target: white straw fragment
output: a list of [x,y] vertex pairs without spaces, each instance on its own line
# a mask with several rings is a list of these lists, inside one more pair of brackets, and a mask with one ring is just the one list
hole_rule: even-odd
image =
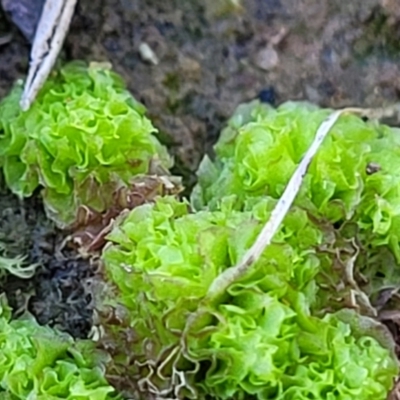
[[364,110],[353,108],[345,108],[347,109],[338,110],[329,115],[326,120],[322,123],[318,129],[314,140],[304,156],[302,160],[293,174],[283,194],[276,205],[269,219],[263,228],[252,247],[247,251],[242,259],[238,264],[223,271],[212,283],[205,299],[206,301],[214,298],[219,294],[223,293],[228,287],[240,277],[244,275],[251,265],[259,259],[265,249],[270,243],[290,208],[301,186],[303,179],[306,174],[308,167],[323,141],[342,113],[348,112],[364,113]]
[[29,71],[20,103],[22,110],[25,111],[29,109],[37,94],[42,87],[50,73],[55,63],[69,28],[77,0],[46,0],[42,12],[35,35],[31,53],[31,58]]

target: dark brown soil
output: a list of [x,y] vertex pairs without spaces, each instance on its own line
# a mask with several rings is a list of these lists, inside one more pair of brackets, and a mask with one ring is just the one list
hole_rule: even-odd
[[27,257],[27,264],[36,263],[40,265],[32,279],[24,279],[9,275],[0,282],[0,290],[5,292],[16,316],[27,310],[36,316],[39,323],[51,325],[69,333],[75,337],[86,338],[91,328],[91,317],[90,298],[85,292],[83,282],[95,273],[88,262],[71,251],[66,250],[62,251],[63,246],[64,234],[56,230],[53,225],[46,218],[39,196],[34,197],[23,202],[3,189],[0,193],[0,241],[6,244],[8,257],[17,257],[23,255]]

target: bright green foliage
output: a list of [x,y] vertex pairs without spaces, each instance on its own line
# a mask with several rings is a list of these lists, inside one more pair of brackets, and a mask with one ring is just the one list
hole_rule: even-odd
[[96,351],[92,342],[83,341],[75,343],[69,336],[54,331],[50,328],[38,325],[34,319],[29,317],[22,319],[10,321],[10,310],[1,296],[0,337],[0,399],[24,400],[28,399],[45,400],[67,399],[72,400],[109,400],[117,398],[112,387],[108,383],[104,377],[104,356]]
[[[201,303],[215,277],[240,259],[253,242],[277,201],[269,197],[244,201],[241,211],[235,210],[235,196],[221,199],[219,210],[190,213],[188,205],[169,197],[159,199],[155,204],[141,206],[135,209],[115,227],[109,238],[111,242],[104,251],[103,257],[109,278],[118,287],[117,301],[125,306],[135,335],[128,353],[126,346],[121,349],[131,360],[126,373],[134,379],[142,378],[159,365],[161,371],[149,375],[152,382],[160,390],[179,384],[179,370],[184,372],[186,389],[193,388],[198,391],[195,398],[211,395],[218,399],[243,399],[253,394],[257,399],[292,400],[320,399],[335,400],[384,400],[398,369],[395,357],[370,334],[362,331],[354,331],[335,314],[328,314],[322,319],[311,316],[310,309],[317,302],[318,290],[315,279],[323,266],[331,261],[330,255],[318,252],[318,245],[328,242],[330,233],[310,221],[305,211],[295,207],[288,214],[282,227],[271,244],[246,276],[233,284],[223,296],[212,303]],[[200,304],[205,314],[188,330],[186,356],[179,356],[173,351],[182,345],[183,330],[191,314],[198,309]],[[201,372],[191,373],[196,364]],[[118,331],[113,339],[118,342]],[[353,321],[359,317],[354,312]]]
[[400,129],[396,129],[385,126],[377,126],[376,130],[378,138],[371,143],[372,150],[366,157],[368,164],[372,169],[377,168],[375,172],[367,176],[361,204],[357,212],[357,221],[359,225],[364,231],[368,233],[365,240],[369,242],[373,247],[385,245],[389,245],[395,256],[399,264],[400,260],[400,145]]
[[296,312],[285,304],[285,298],[279,300],[267,293],[258,293],[252,288],[241,288],[240,293],[237,289],[230,302],[219,306],[220,316],[225,323],[221,323],[206,341],[202,340],[200,346],[192,351],[192,356],[201,355],[202,359],[212,361],[214,365],[206,372],[206,378],[201,385],[203,390],[219,398],[245,398],[244,394],[255,395],[257,399],[302,400],[314,399],[347,400],[363,398],[368,400],[379,399],[384,400],[398,371],[395,361],[383,347],[369,335],[355,336],[349,326],[330,314],[322,320],[307,318],[307,327],[303,327],[296,319]]
[[[169,358],[170,367],[163,366],[163,372],[181,368],[186,372],[187,382],[204,394],[223,399],[255,396],[259,399],[301,400],[310,399],[344,400],[359,399],[385,399],[398,370],[397,363],[371,326],[360,331],[342,321],[339,314],[327,314],[322,319],[312,316],[310,309],[321,315],[320,307],[333,307],[332,298],[342,296],[336,292],[347,264],[354,262],[371,278],[369,292],[378,292],[383,285],[376,282],[375,275],[379,270],[386,285],[392,283],[398,267],[391,257],[391,251],[399,258],[400,140],[396,130],[363,121],[357,117],[345,116],[335,125],[311,165],[296,202],[279,233],[247,276],[231,286],[225,296],[211,304],[203,304],[206,313],[190,331],[187,340],[187,357],[200,367],[201,375],[191,375],[189,364]],[[276,110],[256,102],[238,108],[216,146],[216,161],[205,158],[199,170],[199,183],[191,199],[199,211],[206,205],[210,210],[187,215],[187,205],[167,199],[133,211],[110,236],[113,245],[108,248],[104,256],[108,272],[120,291],[120,300],[130,312],[131,324],[139,338],[152,338],[145,343],[153,350],[151,358],[139,339],[132,351],[138,361],[151,363],[160,357],[160,363],[168,357],[167,347],[180,345],[180,337],[190,314],[197,310],[211,283],[220,272],[237,262],[254,240],[295,169],[314,137],[317,129],[329,112],[303,103],[287,103]],[[334,257],[341,254],[342,270],[333,271]],[[320,290],[317,283],[330,282],[330,290]],[[308,214],[313,214],[318,226],[311,223]],[[168,386],[166,382],[155,381],[160,388]],[[343,227],[339,232],[328,221]],[[353,313],[352,322],[361,318]],[[137,369],[132,372],[138,375],[145,373]]]
[[[366,240],[374,246],[389,245],[400,263],[400,155],[400,130],[375,123],[362,121],[359,117],[347,115],[340,118],[327,137],[311,164],[295,203],[316,215],[339,224],[351,219],[356,222],[366,236]],[[199,183],[193,193],[192,199],[196,209],[206,205],[212,209],[218,208],[218,202],[224,196],[234,194],[238,196],[238,208],[243,200],[249,197],[269,195],[276,199],[280,197],[293,172],[312,141],[319,126],[330,111],[305,103],[288,102],[276,109],[256,102],[239,106],[215,147],[216,157],[214,163],[206,156],[199,169]]]
[[9,96],[4,99],[0,105],[0,163],[3,167],[6,183],[14,193],[22,197],[29,196],[40,186],[44,188],[43,195],[45,205],[48,213],[59,225],[64,226],[73,222],[79,206],[83,205],[99,212],[106,210],[111,204],[114,192],[128,183],[134,175],[148,173],[151,163],[160,164],[164,168],[169,168],[171,163],[166,151],[152,134],[156,131],[150,121],[144,116],[145,108],[135,100],[125,88],[121,78],[104,65],[96,64],[87,65],[73,61],[49,78],[29,111],[21,112],[19,102],[22,91],[22,84],[17,84]]
[[[349,276],[344,280],[344,270],[361,272],[365,278],[360,284],[368,297],[376,299],[380,291],[388,287],[397,287],[400,283],[400,130],[373,122],[365,122],[355,116],[342,116],[328,135],[311,164],[295,202],[299,206],[318,219],[336,223],[335,240],[325,244],[325,248],[340,255],[340,270],[327,265],[324,271],[331,283],[328,291],[319,295],[319,306],[333,306],[331,300],[335,297],[341,302],[349,296]],[[320,124],[330,112],[307,103],[285,103],[276,109],[258,102],[253,102],[238,107],[215,147],[215,162],[205,157],[198,171],[199,183],[192,193],[192,202],[197,210],[205,206],[218,210],[220,199],[227,195],[236,195],[236,208],[241,209],[244,199],[266,196],[280,197],[294,170],[313,139]],[[337,294],[338,287],[344,290]]]

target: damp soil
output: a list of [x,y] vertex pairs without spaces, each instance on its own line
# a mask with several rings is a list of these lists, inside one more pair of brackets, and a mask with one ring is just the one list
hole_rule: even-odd
[[[149,116],[158,129],[160,138],[169,148],[175,159],[174,173],[182,175],[188,192],[195,182],[195,171],[203,155],[210,153],[221,129],[238,104],[257,98],[275,105],[288,100],[307,100],[322,106],[333,107],[349,106],[380,107],[398,102],[400,93],[400,10],[396,0],[329,0],[241,0],[241,8],[233,7],[230,0],[159,1],[155,0],[80,0],[61,56],[65,60],[109,61],[124,78],[135,97],[146,105]],[[29,309],[40,322],[55,326],[77,337],[86,337],[90,331],[92,314],[90,297],[85,292],[84,281],[95,273],[91,265],[72,250],[63,249],[65,234],[59,231],[46,219],[38,196],[21,201],[3,189],[0,195],[0,240],[6,240],[11,255],[25,255],[28,262],[40,263],[40,267],[32,279],[7,278],[2,288],[8,295],[16,313]],[[30,43],[0,7],[0,98],[6,95],[15,81],[27,73]],[[142,43],[147,44],[157,59],[157,64],[143,58],[139,50]]]
[[34,315],[40,324],[47,324],[69,333],[75,338],[86,338],[91,328],[91,319],[92,315],[90,295],[86,291],[85,280],[93,276],[95,271],[89,261],[84,259],[65,246],[65,234],[57,230],[54,226],[46,217],[38,194],[27,200],[21,201],[3,188],[0,192],[0,242],[4,244],[7,250],[7,257],[13,258],[22,256],[26,257],[26,265],[36,264],[37,268],[33,277],[29,279],[16,277],[10,274],[5,276],[0,282],[0,290],[6,294],[16,317],[27,311]]

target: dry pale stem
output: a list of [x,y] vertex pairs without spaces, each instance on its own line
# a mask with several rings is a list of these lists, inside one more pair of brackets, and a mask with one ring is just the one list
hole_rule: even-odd
[[271,242],[274,237],[300,189],[304,177],[311,162],[321,145],[323,141],[341,115],[350,113],[377,119],[391,114],[396,111],[385,109],[374,110],[372,109],[346,108],[332,112],[320,126],[317,131],[315,138],[302,160],[293,174],[283,194],[279,200],[271,214],[270,218],[265,225],[252,246],[245,254],[238,264],[223,271],[220,275],[216,277],[209,289],[207,294],[201,303],[197,311],[190,316],[187,322],[183,336],[183,344],[191,328],[206,311],[207,306],[226,291],[233,283],[237,281],[246,274],[260,257],[266,248]]

